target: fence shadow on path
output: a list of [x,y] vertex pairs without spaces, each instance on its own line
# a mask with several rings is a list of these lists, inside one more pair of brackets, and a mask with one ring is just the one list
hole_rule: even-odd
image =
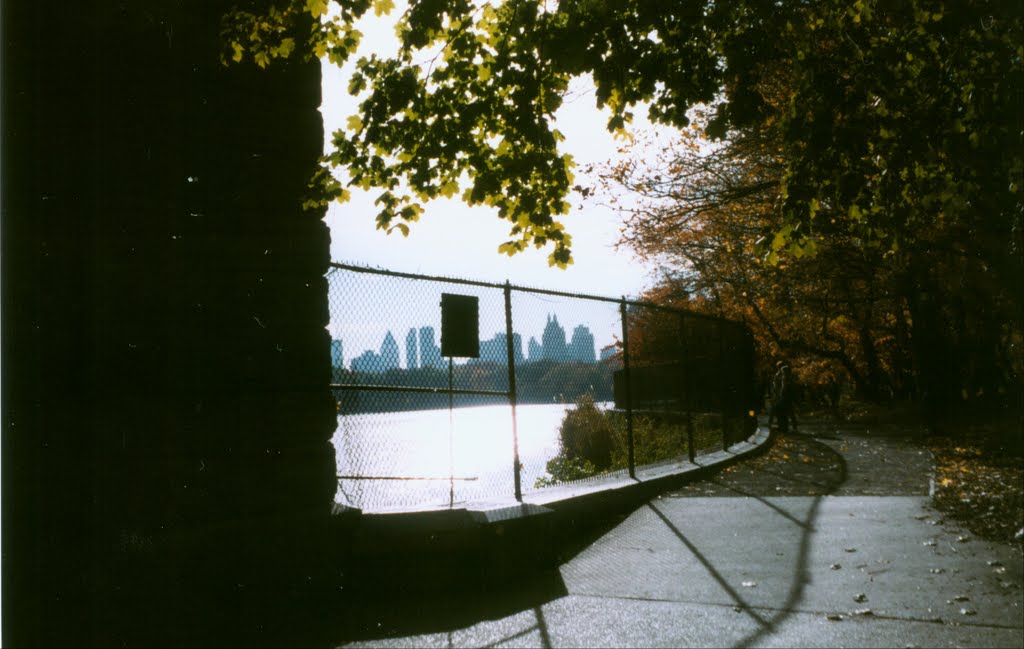
[[[833,459],[826,465],[835,469],[814,477],[788,474],[771,467],[772,454],[759,458],[736,468],[745,475],[735,477],[719,474],[703,482],[717,486],[719,496],[731,495],[756,500],[772,511],[797,526],[800,530],[796,562],[785,600],[780,605],[771,607],[775,614],[767,618],[767,609],[757,607],[748,602],[713,563],[670,519],[653,501],[646,505],[690,552],[734,602],[736,607],[753,620],[757,628],[735,643],[734,647],[747,647],[755,644],[778,627],[791,613],[802,599],[809,574],[808,560],[818,512],[822,498],[835,492],[848,479],[848,468],[845,458],[833,448],[808,436],[800,434],[798,444],[818,456],[820,460]],[[768,500],[768,496],[775,496],[773,483],[785,483],[789,490],[795,487],[807,489],[814,499],[803,520]],[[783,453],[788,460],[789,453]]]

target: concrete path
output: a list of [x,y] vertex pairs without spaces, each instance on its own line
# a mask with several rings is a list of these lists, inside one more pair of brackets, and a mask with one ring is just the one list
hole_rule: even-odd
[[[559,568],[560,583],[521,594],[519,603],[460,616],[445,616],[466,603],[442,598],[420,604],[420,617],[434,622],[421,629],[380,624],[380,631],[351,646],[400,647],[679,647],[1024,647],[1023,568],[1020,547],[985,543],[947,523],[930,507],[927,495],[692,496],[678,493],[651,500]],[[844,493],[843,485],[873,484],[866,472],[878,467],[842,461],[844,478],[833,493]],[[849,431],[834,431],[819,442],[835,450],[870,444]],[[495,598],[509,597],[495,584]],[[908,470],[904,462],[893,470]]]

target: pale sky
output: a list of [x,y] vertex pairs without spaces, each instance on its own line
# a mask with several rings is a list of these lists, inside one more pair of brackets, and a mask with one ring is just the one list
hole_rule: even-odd
[[[336,261],[409,272],[499,282],[605,296],[636,296],[651,283],[651,269],[640,263],[628,250],[614,250],[622,218],[609,208],[589,202],[581,209],[579,196],[569,196],[574,210],[562,220],[573,239],[574,264],[566,270],[548,267],[547,258],[552,249],[530,249],[511,258],[496,251],[499,245],[508,239],[510,223],[498,218],[495,210],[485,207],[469,207],[459,201],[442,199],[427,203],[418,223],[413,223],[408,238],[376,230],[374,199],[378,193],[351,188],[352,200],[343,205],[331,204],[326,219],[331,231],[331,257]],[[577,162],[576,183],[587,184],[582,168],[591,163],[601,163],[613,158],[621,144],[605,128],[607,116],[595,108],[594,92],[586,80],[579,79],[571,89],[567,100],[557,115],[557,127],[566,137],[562,150],[572,154]],[[322,111],[327,139],[357,110],[357,100],[347,94],[347,86],[352,63],[341,69],[324,61]],[[373,51],[386,54],[394,45],[393,23],[405,8],[400,5],[387,18],[366,17],[358,27],[365,35],[358,57]],[[610,314],[606,322],[584,322],[594,330],[599,347],[607,342],[616,326]],[[348,360],[366,348],[379,346],[370,339],[351,348],[353,341],[345,342],[345,355]],[[637,108],[635,128],[649,129],[644,109]],[[567,326],[568,335],[580,319],[567,314],[558,318]],[[394,334],[402,345],[405,323],[395,323]],[[517,323],[516,330],[524,330],[524,343],[534,332]],[[337,323],[332,323],[332,333],[347,338]],[[482,340],[492,335],[482,327]],[[538,328],[544,328],[542,313]]]

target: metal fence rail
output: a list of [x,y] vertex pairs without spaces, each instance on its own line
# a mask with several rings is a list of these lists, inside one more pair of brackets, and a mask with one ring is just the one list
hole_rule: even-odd
[[[634,475],[638,466],[681,461],[731,445],[754,431],[753,340],[745,325],[703,314],[632,300],[454,278],[421,275],[336,263],[328,273],[333,389],[340,421],[334,439],[338,469],[338,500],[371,511],[451,505],[474,499],[516,496],[558,484],[590,480],[617,473]],[[479,356],[452,360],[441,356],[441,294],[470,295],[478,301]]]

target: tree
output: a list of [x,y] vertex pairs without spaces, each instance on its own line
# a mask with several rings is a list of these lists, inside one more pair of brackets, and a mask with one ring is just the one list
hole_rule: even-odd
[[[752,322],[764,341],[785,351],[831,360],[842,366],[867,396],[915,390],[937,405],[1020,388],[1020,272],[1019,228],[1020,207],[1014,176],[1019,152],[1008,146],[1015,117],[1006,111],[1020,98],[1007,91],[1018,86],[1020,56],[1012,54],[1006,37],[1020,22],[981,22],[992,34],[987,42],[968,24],[963,35],[948,23],[947,32],[928,41],[929,50],[957,41],[940,74],[926,66],[915,74],[938,76],[942,92],[950,78],[968,84],[970,61],[1001,61],[1000,74],[984,69],[969,85],[987,84],[988,102],[1002,101],[986,118],[961,101],[965,93],[937,101],[923,96],[932,85],[888,78],[891,68],[861,67],[862,59],[884,59],[884,45],[908,30],[921,39],[948,18],[943,14],[871,17],[868,12],[842,30],[822,30],[818,41],[797,46],[795,59],[767,60],[758,65],[759,116],[730,130],[724,143],[710,150],[700,137],[716,127],[707,113],[652,165],[633,160],[606,173],[606,180],[644,196],[646,202],[631,215],[624,242],[645,255],[665,258],[676,270],[671,282],[694,302]],[[1006,135],[1002,143],[964,134],[961,148],[935,120],[939,111],[973,116],[982,130]],[[882,126],[865,116],[881,103],[906,102],[899,113],[915,111],[895,128],[892,123]],[[914,167],[891,174],[892,167],[877,153],[883,149]],[[872,44],[855,55],[847,51],[852,34]],[[849,201],[871,192],[864,210]],[[900,47],[905,64],[921,57]],[[978,194],[979,174],[986,177],[985,196]],[[1001,175],[1010,181],[1002,188],[989,181]],[[830,104],[816,112],[803,107]],[[831,24],[819,18],[812,25]]]
[[[989,368],[975,375],[1020,375],[1024,282],[1024,206],[1020,200],[1024,162],[1021,85],[1024,68],[1024,6],[992,0],[811,1],[802,3],[716,2],[659,3],[624,0],[505,1],[413,0],[395,23],[400,45],[391,57],[359,57],[347,90],[362,100],[359,111],[335,137],[326,162],[346,175],[344,187],[322,172],[317,199],[345,198],[349,185],[378,190],[378,227],[405,233],[421,213],[424,200],[459,194],[466,203],[492,206],[511,224],[510,239],[498,248],[506,254],[551,243],[550,264],[563,266],[571,261],[571,239],[558,220],[573,184],[572,158],[559,150],[560,135],[550,122],[572,77],[590,75],[599,107],[610,109],[608,129],[623,133],[637,104],[646,103],[652,121],[686,129],[694,105],[709,105],[704,131],[714,140],[742,133],[760,163],[747,169],[766,176],[767,185],[745,182],[738,188],[754,194],[724,194],[737,204],[774,195],[752,244],[734,248],[727,267],[737,279],[729,284],[743,296],[743,273],[755,258],[776,269],[787,287],[798,285],[797,274],[815,280],[816,263],[801,261],[834,254],[849,260],[842,273],[801,297],[843,302],[863,358],[859,370],[878,376],[884,363],[875,330],[909,328],[920,334],[908,338],[922,390],[940,404],[959,383],[942,364],[946,358]],[[224,21],[225,61],[250,59],[261,67],[296,50],[288,28],[305,14],[319,18],[308,36],[313,54],[341,63],[358,53],[360,35],[352,25],[372,8],[378,15],[392,11],[393,0],[285,0],[262,15],[237,10]],[[996,361],[1000,349],[1009,351],[1010,363]],[[879,297],[893,301],[879,314]],[[840,354],[838,341],[826,351]]]
[[[876,396],[884,384],[877,341],[886,339],[879,313],[888,308],[879,285],[881,255],[840,237],[820,238],[812,247],[820,255],[800,252],[783,260],[763,242],[779,227],[780,169],[770,132],[736,132],[725,145],[706,151],[702,129],[707,119],[698,114],[692,129],[684,133],[679,142],[653,157],[641,153],[604,172],[602,194],[628,191],[643,197],[640,205],[628,207],[622,243],[647,259],[661,262],[667,269],[663,282],[648,293],[644,299],[721,315],[750,323],[768,357],[783,354],[816,358],[815,371],[801,378],[812,383],[836,373],[848,374],[863,395]],[[660,326],[649,317],[637,321],[639,338],[678,339],[678,326],[668,325],[667,337],[656,334]],[[759,257],[758,248],[769,250]]]
[[[347,129],[335,133],[327,162],[347,174],[347,186],[378,189],[378,227],[405,232],[421,213],[423,201],[459,193],[466,203],[494,206],[512,225],[509,239],[498,250],[511,255],[531,245],[553,245],[549,263],[560,266],[571,262],[571,239],[557,219],[570,208],[566,198],[573,183],[573,159],[558,149],[562,136],[550,123],[573,76],[592,75],[599,107],[610,108],[609,130],[623,133],[637,102],[650,101],[650,115],[659,122],[685,127],[690,105],[713,100],[730,68],[719,61],[749,56],[738,47],[721,48],[718,37],[729,39],[737,20],[776,25],[779,13],[755,6],[733,9],[720,3],[691,3],[672,13],[655,3],[570,0],[551,6],[536,0],[510,0],[502,3],[461,0],[414,0],[395,23],[401,46],[391,58],[361,57],[347,89],[362,100],[359,114],[349,117]],[[393,9],[392,0],[291,0],[262,15],[236,10],[224,22],[225,62],[250,59],[263,67],[295,50],[289,27],[305,13],[321,19],[309,37],[313,52],[341,65],[357,52],[361,35],[352,25],[372,8],[379,16]],[[320,197],[345,199],[347,190],[323,175]],[[765,25],[759,38],[769,43],[772,30]]]
[[[467,203],[492,205],[512,224],[512,239],[500,248],[509,255],[531,244],[553,243],[552,264],[570,261],[570,240],[556,219],[568,209],[565,199],[572,182],[572,159],[557,150],[561,136],[550,123],[572,76],[592,75],[598,106],[610,108],[609,130],[620,131],[631,121],[633,106],[646,101],[653,121],[680,127],[689,125],[688,108],[721,97],[708,126],[712,136],[723,137],[728,129],[780,119],[783,160],[783,223],[771,241],[774,251],[803,252],[821,223],[816,217],[824,207],[840,225],[868,243],[897,248],[910,240],[937,215],[988,224],[993,233],[1021,237],[1020,181],[1022,170],[1020,110],[1022,11],[1020,5],[991,1],[943,3],[928,0],[786,3],[680,3],[671,7],[634,0],[593,0],[474,2],[467,0],[414,0],[395,23],[401,46],[392,58],[361,57],[347,90],[364,99],[345,131],[335,133],[330,163],[347,171],[349,185],[380,189],[378,224],[404,231],[420,215],[422,201],[459,192]],[[372,7],[379,16],[392,11],[393,0],[291,0],[263,16],[237,11],[225,21],[225,59],[243,60],[247,53],[261,66],[294,50],[287,26],[309,12],[319,19],[309,37],[315,53],[341,64],[358,51],[361,35],[352,25]],[[780,115],[769,109],[764,82],[781,68],[791,71],[790,103]],[[997,254],[1001,276],[1018,277],[1019,266]]]

